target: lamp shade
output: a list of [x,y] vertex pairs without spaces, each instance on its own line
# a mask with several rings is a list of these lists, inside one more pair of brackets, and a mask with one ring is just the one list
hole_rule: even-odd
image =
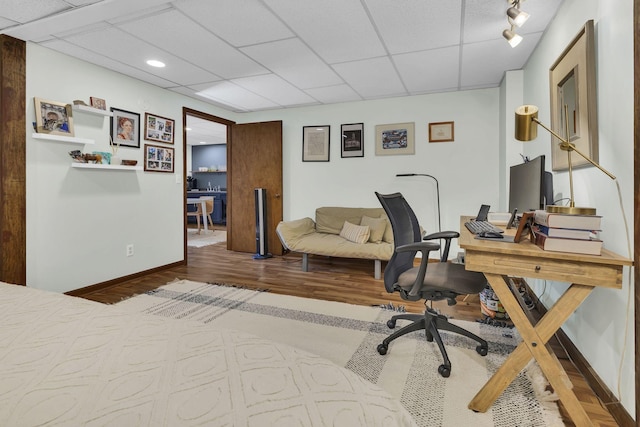
[[507,11],[507,15],[516,26],[520,27],[528,20],[529,16],[529,14],[523,11],[522,11],[515,7],[510,7]]
[[519,35],[513,31],[509,29],[505,29],[503,32],[503,36],[508,42],[512,48],[516,47],[522,40],[523,38]]
[[533,120],[538,118],[538,107],[531,105],[524,105],[519,107],[515,111],[515,137],[517,140],[526,142],[531,141],[537,138],[537,122]]

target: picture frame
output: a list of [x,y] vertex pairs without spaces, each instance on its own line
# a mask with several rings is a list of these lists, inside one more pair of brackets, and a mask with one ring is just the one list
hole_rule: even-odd
[[518,227],[514,236],[514,242],[519,244],[526,235],[528,230],[530,241],[532,236],[532,226],[535,216],[535,212],[524,212],[518,223]]
[[144,171],[172,173],[174,172],[174,148],[170,148],[162,146],[158,146],[149,144],[144,144]]
[[110,109],[113,115],[111,121],[111,145],[116,145],[120,147],[140,148],[140,115],[137,113],[124,110],[112,107]]
[[[589,19],[574,38],[550,68],[549,76],[550,88],[551,129],[559,135],[564,137],[580,151],[597,163],[599,159],[598,126],[597,118],[595,48],[594,21]],[[555,137],[551,135],[552,171],[561,171],[569,169],[569,158],[566,151],[560,150],[560,141]],[[571,162],[573,168],[592,164],[581,156],[571,155]],[[565,104],[567,114],[565,119]]]
[[411,155],[415,154],[415,125],[413,121],[409,123],[402,123],[375,125],[375,139],[376,143],[375,148],[375,153],[377,156],[388,155]]
[[34,96],[35,114],[36,124],[35,129],[37,133],[43,133],[55,135],[69,136],[73,138],[74,134],[72,108],[70,104],[42,99]]
[[343,158],[364,157],[364,127],[363,123],[355,123],[351,124],[341,124],[341,157]]
[[330,125],[321,125],[319,126],[303,126],[303,133],[302,156],[302,162],[328,162],[330,159]]
[[91,96],[90,99],[90,106],[94,108],[102,110],[106,110],[106,102],[104,99]]
[[454,121],[448,121],[446,122],[437,122],[429,123],[428,128],[428,134],[429,142],[449,142],[454,141]]
[[174,144],[174,140],[175,120],[149,113],[145,113],[144,139],[152,141],[155,141],[167,144]]

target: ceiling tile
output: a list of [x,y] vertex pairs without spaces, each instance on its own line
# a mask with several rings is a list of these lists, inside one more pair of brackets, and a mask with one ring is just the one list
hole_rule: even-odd
[[341,78],[326,64],[298,39],[289,39],[242,48],[241,51],[297,87],[303,89],[333,85],[343,83]]
[[231,82],[225,81],[208,85],[196,85],[191,87],[197,90],[196,94],[201,97],[206,98],[241,111],[251,111],[263,109],[276,108],[281,106]]
[[366,99],[381,97],[399,96],[408,95],[390,60],[386,57],[377,58],[333,65],[336,71],[359,95]]
[[[67,38],[69,42],[135,68],[142,69],[149,73],[181,85],[187,85],[220,80],[217,76],[201,68],[195,66],[169,54],[116,28],[105,29]],[[146,65],[146,61],[150,59],[156,59],[166,63],[166,68],[153,68]]]
[[388,51],[393,54],[437,48],[459,44],[462,8],[462,0],[403,0],[400,8],[397,2],[385,0],[366,0],[365,2]]
[[[174,10],[118,25],[121,29],[169,53],[173,53],[190,63],[224,78],[236,78],[268,73],[266,69],[242,53],[233,48],[179,12]],[[187,33],[184,28],[191,28]]]
[[514,70],[521,69],[538,42],[542,34],[528,34],[517,47],[513,48],[501,37],[495,40],[477,43],[463,45],[463,58],[461,66],[461,88],[495,87],[499,85],[503,77],[505,70]]
[[329,64],[381,56],[387,54],[376,32],[359,0],[325,0],[320,2],[313,0],[264,0],[267,5],[278,14],[293,31],[314,51]]
[[209,0],[192,0],[188,1],[176,2],[175,7],[183,12],[188,16],[235,47],[244,46],[292,37],[292,32],[258,0],[217,0],[213,2]]
[[0,10],[3,17],[10,20],[21,23],[26,23],[73,8],[70,4],[62,0],[0,0]]
[[363,100],[363,98],[359,95],[349,86],[345,84],[321,88],[314,88],[305,90],[310,96],[324,104],[328,104]]
[[296,88],[276,75],[270,74],[268,75],[250,77],[232,80],[232,82],[252,92],[283,106],[288,106],[314,104],[318,102],[302,91]]
[[459,73],[459,58],[460,52],[458,46],[404,54],[394,56],[393,60],[404,83],[410,93],[415,94],[429,92],[433,92],[441,90],[446,91],[454,89],[458,87]]

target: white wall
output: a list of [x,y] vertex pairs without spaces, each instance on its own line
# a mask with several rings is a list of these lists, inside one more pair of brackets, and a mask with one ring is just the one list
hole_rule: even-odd
[[[240,120],[248,122],[255,121],[283,120],[284,206],[284,220],[290,220],[308,216],[313,218],[315,209],[322,206],[380,207],[374,192],[402,192],[412,205],[423,227],[432,232],[437,230],[437,210],[435,182],[426,177],[396,178],[397,173],[424,173],[432,175],[439,181],[443,229],[459,229],[460,214],[476,214],[481,203],[488,203],[497,208],[499,203],[498,186],[499,175],[498,116],[499,89],[488,89],[339,104],[335,105],[261,112],[243,115]],[[415,155],[375,156],[375,126],[383,124],[415,122]],[[330,125],[330,162],[302,162],[302,126]],[[341,158],[340,143],[340,124],[364,123],[364,158]],[[455,121],[455,142],[428,143],[428,122]],[[450,254],[455,257],[457,248]]]
[[[524,103],[540,106],[539,118],[543,123],[550,124],[549,68],[588,19],[594,19],[597,59],[597,92],[600,164],[617,176],[621,191],[624,214],[621,208],[616,183],[594,167],[583,168],[574,171],[574,181],[576,206],[595,206],[599,215],[603,215],[603,230],[601,234],[605,247],[624,256],[632,258],[633,202],[633,80],[633,2],[629,0],[565,0],[553,23],[543,38],[524,70]],[[619,397],[629,413],[635,415],[634,339],[633,288],[629,283],[630,273],[626,268],[623,290],[597,289],[565,324],[564,330],[612,391]],[[543,283],[531,280],[545,305],[550,306],[568,286],[561,283]],[[526,153],[532,157],[542,153],[551,159],[550,138],[544,129],[539,129],[537,141],[525,144]],[[567,172],[554,173],[554,186],[556,194],[561,193],[568,198],[569,186]],[[625,218],[629,225],[625,229]]]
[[[27,47],[27,184],[27,284],[32,287],[64,292],[178,261],[183,260],[183,189],[182,110],[184,106],[233,119],[233,114],[187,97],[158,88],[107,70],[29,43]],[[95,145],[78,145],[73,143],[44,141],[32,138],[31,120],[35,120],[33,97],[68,103],[80,98],[88,103],[90,95],[106,99],[107,106],[139,113],[143,121],[145,111],[175,119],[175,173],[163,173],[72,169],[69,151],[79,149],[84,152],[109,151],[109,119],[81,113],[74,114],[75,136],[95,139]],[[142,166],[144,155],[143,146],[145,142],[141,137],[141,149],[119,147],[118,157],[136,159]],[[134,257],[125,257],[125,246],[134,244]]]

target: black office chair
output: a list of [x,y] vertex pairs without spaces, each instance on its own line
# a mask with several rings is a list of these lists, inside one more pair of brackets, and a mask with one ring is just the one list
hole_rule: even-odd
[[[413,322],[389,336],[376,348],[381,355],[386,355],[390,341],[408,333],[424,329],[428,341],[436,341],[444,360],[443,364],[439,366],[438,371],[443,377],[449,377],[451,370],[451,364],[438,330],[450,331],[470,338],[479,343],[476,347],[477,354],[485,356],[488,350],[487,342],[471,332],[449,322],[447,318],[426,305],[428,301],[448,300],[448,305],[456,305],[456,296],[480,293],[487,283],[483,274],[465,270],[464,265],[447,262],[451,239],[459,237],[459,233],[454,231],[437,232],[423,237],[415,214],[400,192],[387,195],[376,193],[392,225],[394,240],[394,252],[384,271],[384,284],[388,293],[398,292],[403,299],[411,301],[425,299],[425,311],[423,315],[406,313],[393,316],[386,324],[391,329],[395,328],[397,319],[405,319]],[[440,239],[445,239],[445,247],[439,262],[428,262],[430,252],[440,250]],[[419,267],[414,267],[414,259],[418,251],[422,252],[422,259]]]

